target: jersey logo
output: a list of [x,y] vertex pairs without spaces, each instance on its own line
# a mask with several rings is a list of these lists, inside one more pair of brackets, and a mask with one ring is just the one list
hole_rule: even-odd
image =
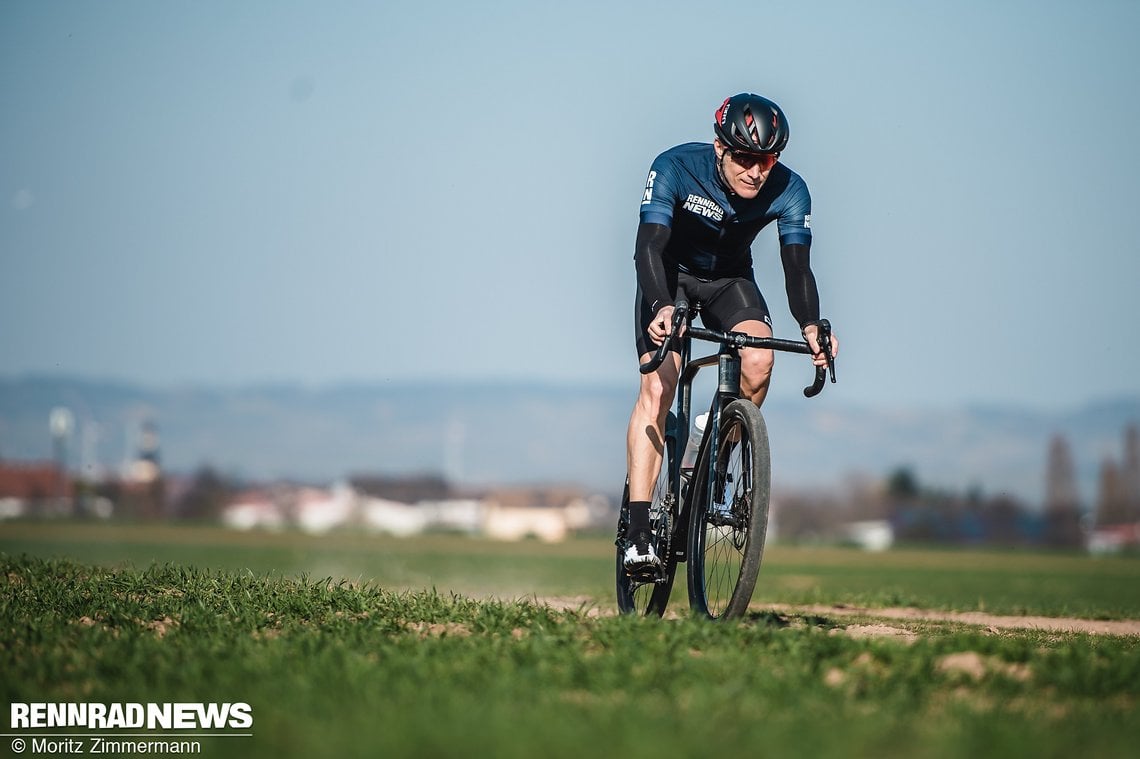
[[711,200],[691,193],[687,198],[683,205],[683,209],[706,218],[710,218],[718,222],[723,220],[725,212],[718,204]]
[[804,217],[804,225],[803,223],[804,228],[811,228],[811,215],[807,213]]
[[656,171],[650,171],[647,181],[642,203],[642,205],[648,204],[652,201],[653,187],[656,175]]

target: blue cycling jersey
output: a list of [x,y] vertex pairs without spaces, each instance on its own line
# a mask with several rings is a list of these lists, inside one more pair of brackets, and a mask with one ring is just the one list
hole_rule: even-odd
[[751,244],[759,232],[772,221],[777,220],[780,243],[811,245],[810,217],[811,207],[810,194],[802,178],[782,163],[775,164],[756,198],[748,200],[728,193],[718,175],[714,146],[704,143],[687,143],[668,150],[657,157],[652,164],[641,205],[640,220],[644,223],[665,225],[672,230],[664,253],[683,271],[705,278],[752,275]]

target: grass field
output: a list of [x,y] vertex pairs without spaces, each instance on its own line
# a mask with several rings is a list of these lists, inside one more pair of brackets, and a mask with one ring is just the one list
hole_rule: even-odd
[[[818,612],[765,610],[764,603],[897,606],[1112,619],[1140,618],[1140,561],[1029,553],[914,551],[867,554],[838,549],[768,549],[755,613],[737,624],[715,625],[692,619],[638,620],[593,612],[611,609],[613,546],[603,538],[503,545],[451,535],[399,540],[354,535],[241,534],[203,528],[24,523],[0,526],[0,663],[7,702],[246,702],[254,709],[253,737],[202,738],[202,754],[217,756],[577,756],[588,752],[631,757],[792,754],[798,756],[1135,756],[1140,740],[1140,638],[994,630],[946,622],[906,621],[911,637],[861,637],[851,633],[867,620]],[[566,612],[537,600],[553,596],[579,598]],[[683,584],[675,597],[677,610],[685,608]]]
[[[583,596],[612,607],[614,546],[608,536],[577,539],[558,544],[493,542],[457,535],[435,535],[409,539],[340,532],[318,537],[297,533],[237,532],[214,527],[56,523],[19,523],[0,526],[0,552],[66,558],[95,565],[144,567],[164,563],[246,572],[370,582],[389,590],[434,589],[482,598],[492,596],[507,600],[526,597]],[[1125,558],[1094,559],[1082,554],[1055,554],[1026,551],[899,550],[878,554],[843,548],[804,548],[775,545],[767,549],[754,601],[792,604],[841,603],[866,606],[908,606],[1014,614],[1068,615],[1099,619],[1140,618],[1140,560]],[[674,593],[679,611],[686,607],[683,567]]]

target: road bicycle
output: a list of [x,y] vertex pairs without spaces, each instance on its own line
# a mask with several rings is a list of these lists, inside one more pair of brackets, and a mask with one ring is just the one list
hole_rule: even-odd
[[[629,485],[627,478],[620,511],[617,535],[616,589],[619,609],[624,613],[661,616],[666,609],[679,563],[687,563],[687,583],[691,611],[710,619],[731,619],[743,616],[752,597],[762,559],[767,529],[771,478],[770,451],[766,426],[759,409],[740,392],[740,348],[749,347],[812,355],[808,342],[756,337],[737,332],[724,332],[692,326],[692,319],[699,314],[700,302],[676,301],[670,335],[640,371],[646,375],[656,370],[676,344],[681,357],[675,412],[668,412],[662,462],[650,507],[651,542],[662,563],[657,567],[628,572],[622,562],[629,543],[627,538]],[[700,369],[717,365],[717,383],[693,466],[682,465],[690,433],[693,383]],[[819,321],[819,341],[828,362],[816,369],[815,383],[803,390],[806,397],[814,397],[823,389],[827,376],[835,383],[834,361],[830,351],[830,323]],[[692,358],[693,338],[720,344],[719,352],[699,358]]]

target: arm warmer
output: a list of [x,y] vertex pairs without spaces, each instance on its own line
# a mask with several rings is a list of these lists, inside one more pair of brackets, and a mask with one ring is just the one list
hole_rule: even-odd
[[789,305],[793,316],[802,328],[811,322],[820,320],[820,311],[817,284],[810,267],[810,246],[802,244],[781,245],[781,256]]
[[650,309],[654,314],[661,308],[672,303],[672,294],[669,288],[664,260],[664,252],[671,233],[671,228],[663,225],[650,223],[641,223],[638,227],[635,245],[635,253],[634,258],[637,281],[644,298],[651,304]]

